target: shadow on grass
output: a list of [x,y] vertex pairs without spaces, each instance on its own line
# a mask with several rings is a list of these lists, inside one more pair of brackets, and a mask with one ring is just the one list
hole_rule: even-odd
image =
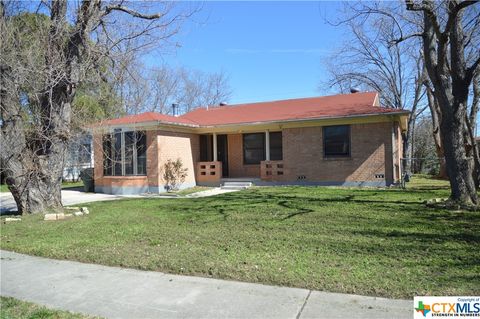
[[405,190],[402,189],[401,191],[410,192],[427,191],[444,190],[448,190],[451,188],[448,186],[440,186],[442,185],[434,186],[435,185],[429,186],[428,185],[422,186],[415,186],[411,188],[408,187],[408,184]]
[[417,232],[405,231],[405,232],[397,230],[390,231],[372,230],[359,230],[351,232],[354,234],[359,234],[365,236],[372,236],[381,238],[385,239],[390,238],[400,238],[407,242],[418,240],[432,242],[449,242],[453,241],[456,242],[461,241],[474,244],[476,243],[480,244],[480,235],[478,234],[461,232],[449,233],[433,233]]
[[193,210],[223,207],[227,208],[234,207],[246,207],[269,203],[278,205],[284,208],[298,210],[299,215],[315,211],[309,207],[299,207],[299,204],[305,203],[309,205],[321,207],[331,203],[341,204],[350,203],[369,206],[371,205],[382,206],[391,210],[396,205],[400,205],[401,211],[410,210],[406,207],[412,206],[411,210],[416,212],[420,208],[428,208],[423,205],[421,200],[408,200],[368,199],[363,198],[368,197],[376,196],[380,193],[353,195],[333,195],[328,198],[329,194],[322,194],[321,197],[299,196],[286,193],[278,193],[274,194],[268,193],[263,193],[253,190],[240,193],[218,195],[213,197],[206,198],[190,199],[182,205],[181,211],[186,212],[192,212]]
[[65,186],[61,188],[63,189],[62,190],[74,191],[85,192],[85,190],[83,186]]
[[289,219],[298,215],[301,215],[309,213],[314,212],[314,210],[306,208],[298,207],[293,207],[290,205],[287,204],[290,203],[286,200],[281,200],[276,204],[280,206],[289,209],[296,209],[297,211],[290,213],[285,217],[281,219],[284,220]]
[[[297,197],[293,195],[281,195],[247,193],[241,196],[238,195],[233,198],[222,198],[218,197],[211,200],[222,200],[231,201],[227,206],[232,206],[234,201],[241,201],[241,206],[245,206],[256,205],[262,203],[274,203],[284,208],[297,210],[298,211],[291,216],[306,214],[314,211],[311,207],[303,207],[299,206],[302,202],[309,206],[325,207],[329,204],[338,204],[342,205],[346,203],[371,206],[375,206],[379,208],[383,208],[394,211],[396,205],[403,205],[396,208],[403,212],[418,212],[419,209],[429,209],[420,202],[422,201],[416,201],[373,199],[366,199],[356,198],[356,195],[337,195],[331,198],[307,197]],[[361,197],[365,197],[362,193]],[[368,196],[375,196],[373,195],[365,195]]]
[[21,216],[21,214],[16,210],[7,210],[3,211],[0,211],[0,216]]

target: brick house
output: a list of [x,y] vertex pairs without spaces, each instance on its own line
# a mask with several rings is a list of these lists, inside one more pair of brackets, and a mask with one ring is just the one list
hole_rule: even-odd
[[156,193],[164,191],[163,171],[166,160],[180,158],[188,173],[182,188],[198,185],[219,185],[227,179],[247,179],[258,185],[276,185],[285,184],[306,185],[389,186],[400,179],[400,159],[402,155],[402,132],[406,130],[408,111],[380,107],[378,93],[366,92],[320,97],[214,107],[200,108],[180,116],[172,116],[149,112],[101,122],[93,127],[95,163],[95,191],[116,194],[127,194],[149,192]]

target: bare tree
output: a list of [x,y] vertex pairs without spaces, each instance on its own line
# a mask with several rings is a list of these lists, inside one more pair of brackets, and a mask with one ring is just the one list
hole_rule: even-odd
[[357,5],[345,4],[345,19],[334,24],[346,26],[349,34],[339,51],[327,60],[328,69],[330,74],[329,86],[338,86],[342,91],[347,91],[354,87],[360,87],[366,90],[373,90],[380,93],[381,104],[387,107],[411,110],[407,133],[404,137],[405,153],[404,171],[410,172],[412,163],[412,138],[417,117],[427,108],[424,98],[425,92],[422,85],[425,77],[422,57],[419,50],[412,44],[399,43],[395,41],[401,34],[401,30],[393,14],[371,15],[371,13],[382,12],[388,13],[397,10],[396,5],[390,3],[380,7],[376,5],[369,7],[362,3]]
[[152,89],[155,98],[151,109],[162,113],[172,113],[171,104],[176,103],[179,107],[178,113],[184,113],[192,110],[198,107],[217,105],[222,102],[228,102],[232,94],[228,77],[223,71],[214,73],[208,73],[197,70],[190,70],[182,67],[176,69],[166,66],[162,66],[164,67],[153,70],[152,83]]
[[467,111],[468,105],[469,90],[480,62],[480,51],[477,43],[471,41],[478,31],[479,19],[478,14],[474,14],[471,19],[464,19],[465,11],[478,2],[472,1],[449,1],[433,2],[427,1],[417,2],[406,0],[407,10],[420,12],[422,17],[421,32],[425,64],[441,114],[440,129],[445,155],[446,165],[451,187],[451,202],[462,205],[478,204],[478,198],[473,177],[474,167],[470,149],[474,149],[472,143],[466,139],[465,128],[469,124]]
[[154,98],[153,102],[151,106],[151,110],[159,112],[163,114],[168,114],[172,112],[171,104],[177,103],[177,98],[180,87],[180,82],[181,80],[176,70],[165,65],[162,66],[162,67],[152,70],[151,85],[153,93]]
[[154,111],[166,114],[172,114],[172,104],[178,104],[177,114],[184,113],[201,106],[217,105],[221,102],[227,102],[230,98],[232,93],[227,75],[223,72],[208,73],[198,70],[181,67],[176,68],[165,65],[151,69],[149,69],[138,63],[130,62],[129,66],[136,65],[134,69],[128,72],[124,70],[119,74],[117,82],[117,91],[124,109],[126,113],[134,114],[147,111]]
[[413,153],[414,158],[412,171],[416,173],[421,173],[435,175],[439,175],[439,171],[440,169],[436,147],[433,140],[434,136],[431,133],[433,129],[432,125],[432,121],[429,114],[418,117],[413,142],[416,146]]
[[57,0],[39,3],[39,12],[45,12],[47,32],[39,34],[35,38],[24,40],[26,35],[22,26],[18,24],[18,17],[29,9],[20,7],[18,2],[0,2],[0,70],[1,158],[7,183],[17,204],[18,210],[22,214],[61,210],[61,183],[64,161],[72,126],[72,105],[79,87],[93,70],[102,78],[108,79],[103,63],[115,63],[122,55],[154,46],[178,32],[178,22],[186,16],[177,10],[174,3],[148,3],[117,1],[86,0],[76,3]]

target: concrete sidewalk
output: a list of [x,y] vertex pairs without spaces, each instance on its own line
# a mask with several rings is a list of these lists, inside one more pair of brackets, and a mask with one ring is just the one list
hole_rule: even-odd
[[54,260],[1,251],[1,281],[0,294],[45,305],[54,308],[111,318],[349,318],[411,318],[413,313],[413,302],[408,300],[397,300],[322,292],[299,289],[176,275],[111,267],[67,261]]
[[[113,195],[98,193],[86,193],[81,191],[71,190],[62,190],[62,201],[63,205],[75,205],[90,202],[112,200],[121,199],[125,197]],[[9,212],[13,212],[17,211],[16,203],[13,197],[10,192],[0,193],[0,213]]]
[[[115,195],[99,193],[87,193],[82,191],[70,190],[62,190],[62,203],[66,206],[99,201],[104,201],[128,198],[165,198],[169,199],[174,198],[193,198],[208,197],[236,191],[238,190],[226,190],[219,188],[214,188],[212,189],[198,192],[183,196],[176,196],[157,194],[124,195]],[[5,192],[0,194],[0,214],[12,212],[18,211],[13,197],[10,192]]]

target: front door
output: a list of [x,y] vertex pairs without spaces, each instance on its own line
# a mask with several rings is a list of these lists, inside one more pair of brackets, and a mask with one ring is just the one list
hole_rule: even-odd
[[227,135],[217,135],[217,159],[222,162],[222,176],[224,177],[228,177],[228,142]]

